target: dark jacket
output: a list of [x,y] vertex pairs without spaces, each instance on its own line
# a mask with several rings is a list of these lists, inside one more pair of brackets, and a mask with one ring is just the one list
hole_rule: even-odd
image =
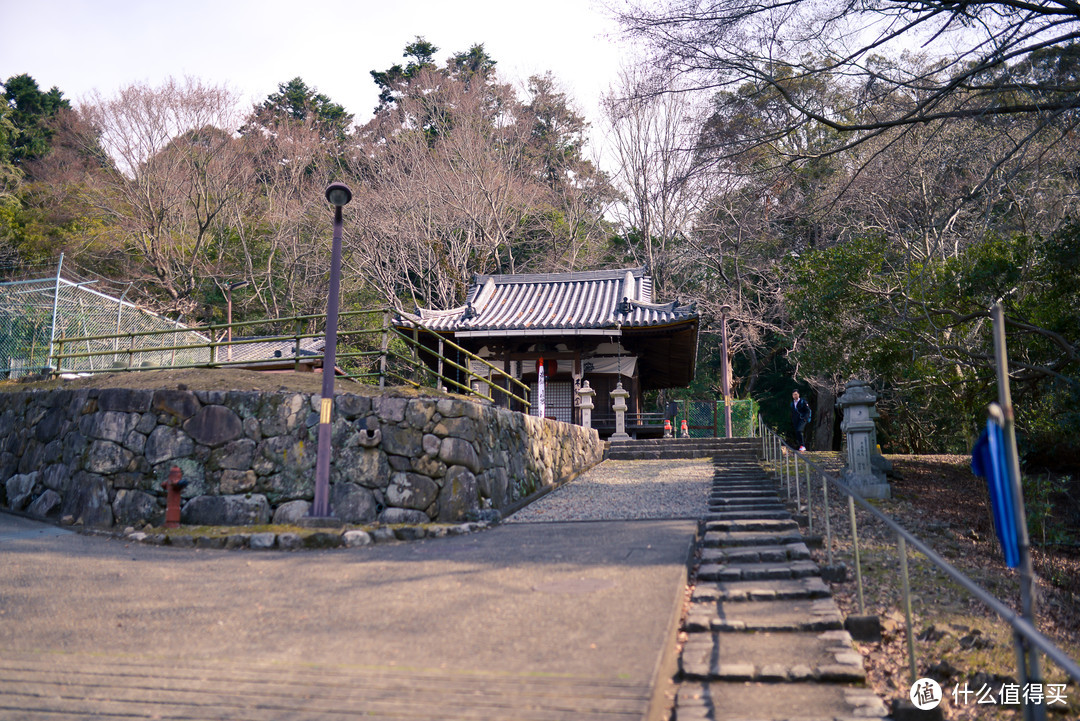
[[794,403],[790,406],[791,410],[791,421],[793,426],[800,429],[808,423],[811,417],[811,410],[808,404],[804,398],[800,398],[797,403]]

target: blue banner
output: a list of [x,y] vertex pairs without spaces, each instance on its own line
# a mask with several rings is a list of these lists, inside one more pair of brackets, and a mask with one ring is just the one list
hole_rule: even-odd
[[1004,438],[1001,427],[992,420],[987,420],[987,426],[973,448],[971,464],[973,472],[977,475],[986,479],[990,496],[996,532],[1002,547],[1006,564],[1011,568],[1016,568],[1020,563],[1017,523],[1015,516],[1013,485],[1005,452]]

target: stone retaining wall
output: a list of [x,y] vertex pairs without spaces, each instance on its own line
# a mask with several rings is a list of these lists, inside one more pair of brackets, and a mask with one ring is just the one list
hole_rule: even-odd
[[[165,498],[162,484],[173,465],[180,468],[186,481],[182,521],[194,525],[243,525],[290,522],[307,513],[313,494],[319,395],[296,394],[181,390],[89,389],[0,393],[0,504],[42,518],[98,527],[162,522]],[[407,397],[389,392],[381,396],[338,395],[335,399],[331,504],[334,515],[349,523],[413,523],[459,521],[488,508],[499,509],[600,460],[603,448],[596,431],[454,398]]]

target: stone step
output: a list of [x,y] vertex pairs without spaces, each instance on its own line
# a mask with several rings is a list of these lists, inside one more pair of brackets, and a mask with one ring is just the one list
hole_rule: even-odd
[[703,563],[698,570],[698,579],[708,581],[728,581],[797,578],[820,575],[820,570],[817,564],[810,560],[755,563]]
[[713,523],[725,521],[737,522],[774,521],[786,520],[791,518],[791,513],[783,508],[772,510],[732,509],[710,503],[708,519]]
[[713,490],[725,490],[743,487],[767,490],[777,493],[780,491],[780,486],[770,480],[758,477],[749,477],[741,479],[715,479],[712,485]]
[[829,598],[831,594],[829,588],[819,576],[810,576],[806,578],[746,581],[716,582],[701,582],[695,588],[691,597],[692,603],[703,602],[736,601],[766,601]]
[[741,488],[714,490],[710,493],[710,498],[721,499],[737,499],[742,498],[747,499],[751,498],[770,501],[779,502],[780,498],[774,489],[769,489],[766,487],[741,487]]
[[704,547],[743,547],[769,545],[781,545],[802,543],[803,539],[798,530],[794,529],[780,531],[714,531],[706,532],[702,542]]
[[866,680],[862,657],[853,647],[850,635],[844,630],[830,630],[819,633],[691,633],[680,656],[680,667],[685,677],[697,680],[758,682],[797,682],[814,681],[834,683],[861,683]]
[[760,511],[789,510],[786,505],[775,500],[764,498],[709,498],[709,504],[711,509],[718,511],[726,511],[731,512],[744,510],[749,511]]
[[702,563],[755,563],[778,562],[793,560],[809,560],[811,556],[809,550],[805,544],[800,542],[780,545],[771,545],[725,548],[702,548],[701,559]]
[[691,603],[682,629],[692,634],[719,632],[818,632],[843,629],[843,618],[835,602],[830,598],[748,602],[732,601],[707,601]]
[[738,495],[728,494],[714,494],[709,497],[709,502],[715,505],[731,508],[736,508],[750,506],[770,505],[783,507],[785,505],[774,495],[770,496],[766,495],[747,496],[740,493]]
[[778,532],[798,529],[798,525],[794,520],[776,519],[769,518],[763,519],[734,520],[722,517],[713,517],[722,514],[707,514],[705,518],[706,522],[705,528],[706,533],[714,531],[744,532],[755,531],[765,531]]
[[870,690],[856,686],[833,684],[791,683],[787,684],[714,681],[689,681],[681,685],[676,695],[675,718],[679,721],[835,721],[842,719],[857,719],[861,721],[887,721],[889,713],[883,702]]
[[712,449],[705,447],[699,448],[675,449],[651,449],[635,450],[613,449],[608,452],[607,458],[613,460],[670,460],[689,459],[720,456],[727,452],[722,449]]

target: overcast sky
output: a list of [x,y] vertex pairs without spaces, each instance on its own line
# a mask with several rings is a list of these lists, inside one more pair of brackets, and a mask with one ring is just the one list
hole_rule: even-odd
[[595,0],[543,0],[539,2],[455,0],[347,0],[306,6],[295,0],[69,0],[0,0],[0,79],[26,72],[44,89],[56,86],[75,103],[95,89],[106,95],[136,80],[155,84],[168,76],[193,76],[230,86],[252,102],[260,101],[296,75],[351,111],[358,123],[369,119],[378,94],[368,72],[402,62],[403,47],[419,34],[440,48],[436,58],[441,65],[450,54],[482,42],[504,80],[519,81],[550,69],[595,127],[598,97],[612,82],[620,61],[615,25]]

